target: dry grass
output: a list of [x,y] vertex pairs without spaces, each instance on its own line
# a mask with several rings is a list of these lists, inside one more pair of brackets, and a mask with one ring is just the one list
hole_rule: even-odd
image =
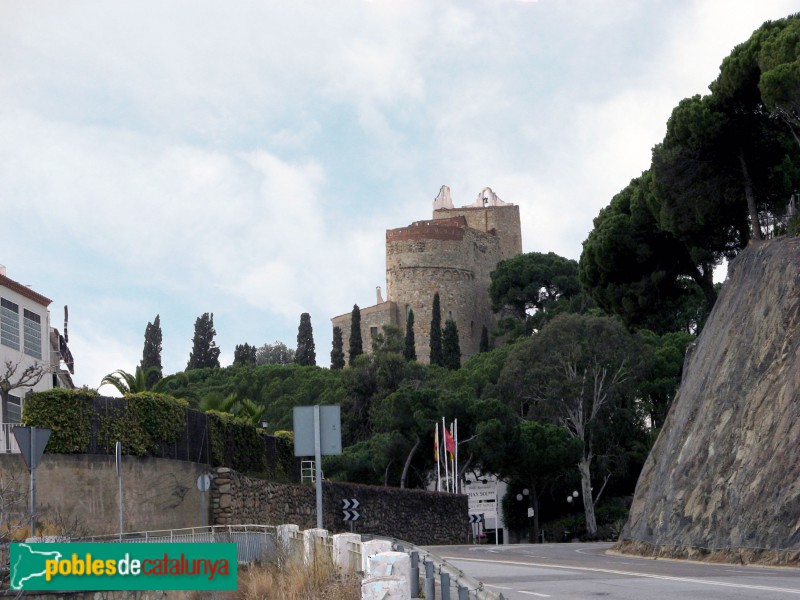
[[274,564],[255,566],[240,570],[237,597],[244,600],[359,600],[361,596],[361,577],[355,574],[342,576],[330,560],[318,560],[309,565],[303,564],[302,560],[290,558],[282,561],[282,565]]

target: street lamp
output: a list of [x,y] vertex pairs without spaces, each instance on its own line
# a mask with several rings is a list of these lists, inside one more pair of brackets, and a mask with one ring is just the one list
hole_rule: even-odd
[[579,497],[579,493],[578,491],[574,491],[569,495],[567,497],[567,502],[571,504]]

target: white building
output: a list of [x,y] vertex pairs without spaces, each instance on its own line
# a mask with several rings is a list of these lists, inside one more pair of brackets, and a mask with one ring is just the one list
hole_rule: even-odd
[[[9,392],[0,397],[0,452],[14,452],[16,448],[10,428],[21,420],[23,400],[30,392],[47,390],[56,387],[74,387],[70,375],[74,370],[74,363],[65,337],[50,325],[50,314],[48,308],[52,301],[28,287],[8,277],[4,266],[0,265],[0,384]],[[66,367],[62,369],[62,361]]]

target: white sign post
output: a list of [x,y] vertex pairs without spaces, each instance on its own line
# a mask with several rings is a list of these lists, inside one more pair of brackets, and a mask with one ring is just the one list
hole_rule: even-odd
[[317,524],[318,529],[323,529],[322,496],[322,473],[321,456],[341,454],[341,428],[340,405],[332,405],[322,406],[316,405],[303,407],[294,407],[293,412],[294,444],[294,453],[296,457],[313,455],[315,459],[315,473]]
[[51,429],[29,427],[15,426],[12,430],[25,463],[29,470],[31,476],[30,481],[30,503],[31,509],[30,526],[31,528],[30,537],[35,537],[36,514],[35,512],[36,498],[36,470],[41,461],[42,456],[51,434]]
[[206,492],[210,489],[211,477],[207,474],[200,474],[197,479],[197,487],[201,494],[201,513],[202,519],[201,521],[204,528],[208,523],[208,514],[206,500]]
[[116,468],[118,480],[118,494],[119,516],[119,533],[120,541],[122,540],[123,532],[123,497],[122,474],[122,449],[121,442],[117,441],[115,445],[115,454]]

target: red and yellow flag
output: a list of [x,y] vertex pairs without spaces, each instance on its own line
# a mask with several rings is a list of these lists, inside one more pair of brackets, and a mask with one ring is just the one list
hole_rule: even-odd
[[444,431],[445,439],[445,447],[448,453],[453,457],[455,452],[455,445],[454,440],[452,436],[449,431],[445,427]]
[[438,465],[439,459],[439,442],[438,427],[438,423],[436,426],[435,433],[434,454],[434,458]]

